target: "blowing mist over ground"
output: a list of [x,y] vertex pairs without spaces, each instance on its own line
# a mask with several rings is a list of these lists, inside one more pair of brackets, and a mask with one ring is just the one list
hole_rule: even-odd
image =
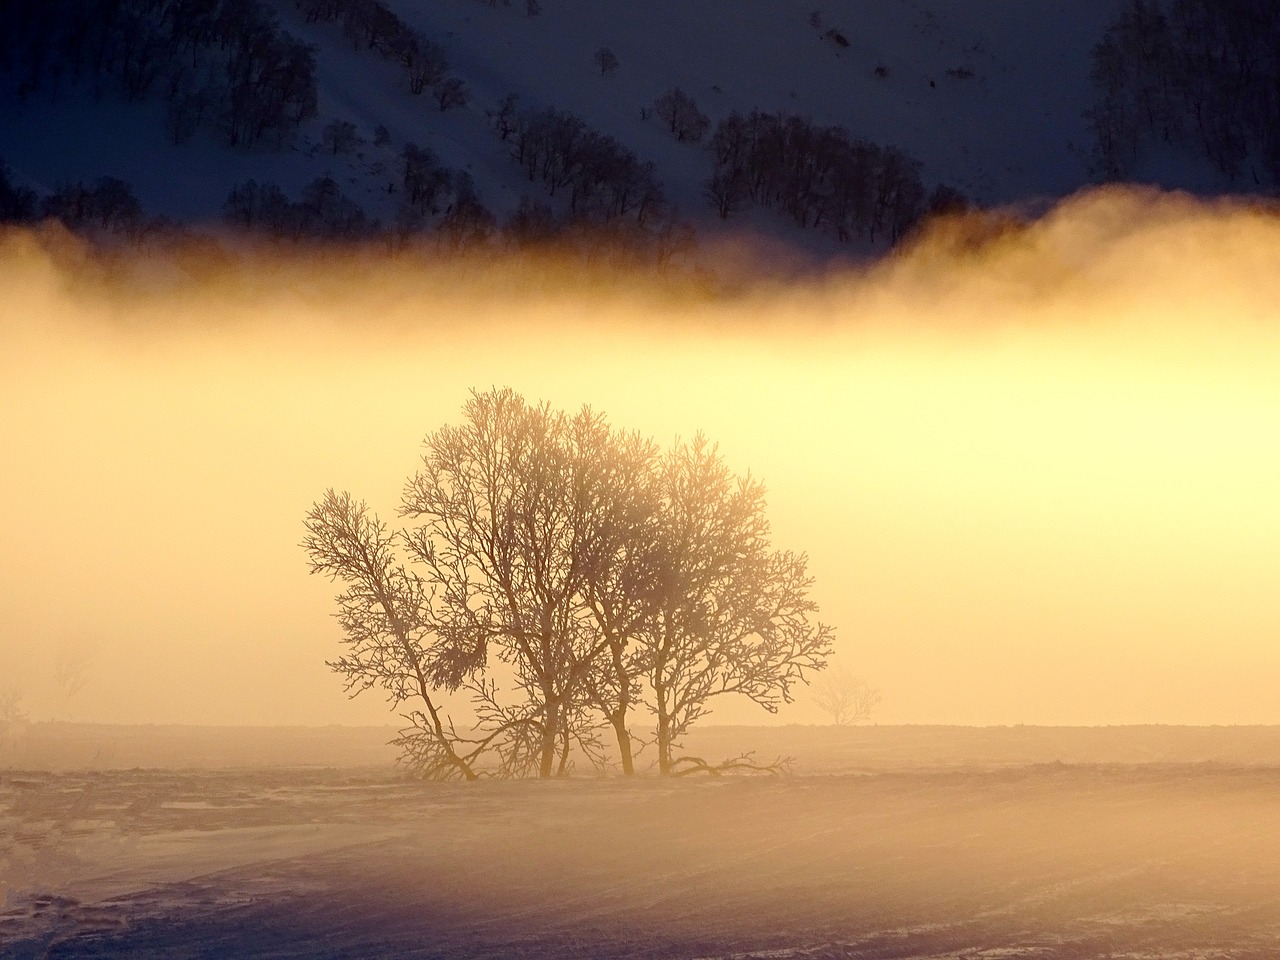
[[[327,487],[350,490],[392,515],[425,433],[455,419],[469,389],[505,386],[568,411],[585,403],[663,443],[705,431],[733,467],[766,483],[775,544],[808,552],[822,619],[835,627],[837,657],[882,689],[876,720],[892,723],[1279,723],[1276,583],[1280,580],[1280,453],[1270,441],[1280,426],[1280,220],[1259,205],[1114,189],[1077,195],[1028,225],[989,215],[944,222],[896,255],[868,268],[776,281],[745,281],[760,264],[747,246],[724,247],[719,280],[583,269],[548,256],[437,261],[379,250],[217,253],[203,246],[152,254],[95,252],[56,232],[8,232],[0,249],[0,285],[9,292],[0,327],[0,418],[8,468],[0,474],[0,522],[10,546],[0,553],[0,665],[30,716],[111,723],[395,723],[375,695],[347,702],[323,662],[338,652],[329,583],[304,576],[301,517]],[[763,722],[758,707],[724,704],[717,722]],[[822,721],[805,695],[781,720]]]

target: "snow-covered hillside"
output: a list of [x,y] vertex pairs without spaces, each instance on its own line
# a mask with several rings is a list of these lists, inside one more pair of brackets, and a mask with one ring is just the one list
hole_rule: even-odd
[[[689,94],[714,125],[732,111],[762,110],[804,116],[877,144],[895,145],[919,161],[925,187],[949,184],[983,205],[1057,198],[1087,183],[1090,139],[1082,114],[1092,98],[1088,54],[1120,7],[1122,0],[986,0],[819,0],[742,3],[737,0],[651,0],[643,4],[600,3],[596,0],[541,0],[538,16],[528,16],[525,3],[491,4],[474,0],[388,0],[405,23],[441,45],[472,96],[464,108],[443,111],[430,95],[410,95],[400,66],[348,41],[338,23],[308,23],[291,0],[271,0],[285,29],[317,49],[318,105],[289,145],[231,148],[207,130],[176,146],[166,132],[161,101],[126,102],[110,93],[96,99],[85,84],[19,100],[10,81],[0,84],[0,153],[15,180],[45,194],[64,182],[115,176],[131,183],[146,212],[188,221],[217,221],[231,186],[251,178],[277,183],[292,197],[316,177],[329,175],[374,218],[395,219],[402,149],[409,141],[431,149],[446,167],[471,173],[483,203],[501,219],[526,195],[543,200],[545,189],[525,177],[486,115],[502,97],[515,92],[522,108],[552,107],[575,114],[643,160],[652,162],[678,217],[715,230],[718,221],[703,192],[713,164],[706,143],[679,142],[652,113],[654,99],[675,86]],[[730,220],[796,240],[801,233],[788,218],[757,207]],[[323,128],[335,119],[353,122],[361,139],[349,153],[322,147]],[[614,53],[619,66],[604,73],[594,58],[602,47]],[[378,126],[391,136],[375,144]]]

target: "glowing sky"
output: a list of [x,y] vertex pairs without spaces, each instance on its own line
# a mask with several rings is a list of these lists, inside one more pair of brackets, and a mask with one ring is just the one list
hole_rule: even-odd
[[[944,236],[874,270],[719,297],[661,296],[641,276],[610,286],[551,271],[537,284],[513,266],[433,273],[370,255],[314,263],[265,261],[247,273],[188,280],[156,258],[127,265],[128,280],[104,286],[74,251],[54,255],[26,234],[0,242],[0,438],[0,687],[20,686],[32,716],[127,722],[362,723],[392,720],[377,697],[348,702],[323,661],[339,651],[329,582],[308,577],[300,542],[304,510],[330,486],[349,489],[389,516],[426,432],[457,417],[468,388],[506,385],[569,409],[586,402],[664,442],[702,430],[719,442],[730,464],[765,480],[777,546],[808,550],[823,618],[837,627],[839,659],[882,689],[879,722],[1026,723],[1280,723],[1280,222],[1253,209],[1113,192],[1076,198],[1028,230],[977,248]],[[84,684],[72,694],[57,673],[66,662],[84,664]],[[750,706],[716,711],[725,722],[768,719]],[[822,715],[803,702],[778,719],[816,723]]]

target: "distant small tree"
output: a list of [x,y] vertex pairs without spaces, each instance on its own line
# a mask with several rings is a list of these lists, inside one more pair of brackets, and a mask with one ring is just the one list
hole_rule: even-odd
[[233,187],[223,205],[223,217],[225,222],[234,227],[248,231],[261,231],[276,237],[282,236],[289,228],[289,224],[293,217],[293,206],[280,186],[271,182],[259,183],[252,179]]
[[442,112],[465,107],[470,100],[470,93],[462,79],[451,77],[436,85],[433,90],[433,94]]
[[458,249],[485,243],[497,227],[496,217],[483,205],[470,174],[465,171],[457,171],[452,178],[453,201],[436,227],[439,238],[449,247]]
[[595,51],[594,60],[600,71],[601,75],[611,73],[619,67],[619,61],[613,52],[607,47],[602,46]]
[[69,701],[87,684],[94,659],[93,653],[85,646],[68,641],[63,643],[58,652],[55,667],[55,680],[65,696]]
[[834,669],[827,669],[813,684],[813,700],[818,707],[832,718],[832,722],[839,727],[869,719],[872,710],[880,701],[879,691],[871,687],[864,679],[857,677],[846,667],[842,665]]
[[416,95],[445,81],[449,68],[449,63],[443,47],[421,34],[416,34],[405,59],[410,91]]
[[11,747],[17,739],[18,735],[28,722],[28,718],[21,705],[22,697],[20,689],[15,686],[0,691],[0,749]]
[[517,107],[519,96],[515,93],[509,93],[493,109],[486,111],[486,115],[493,125],[501,140],[506,141],[516,131],[518,122]]
[[726,169],[716,169],[706,186],[705,193],[721,219],[726,219],[734,213],[741,211],[750,201],[750,185],[744,171],[732,168]]
[[363,209],[353,200],[344,194],[336,180],[327,175],[316,179],[304,187],[299,202],[294,205],[297,212],[297,238],[308,237],[335,239],[352,239],[368,234],[371,225]]
[[207,80],[201,82],[192,71],[184,69],[175,76],[168,90],[165,123],[167,132],[175,145],[180,145],[190,140],[200,128],[208,122],[219,99],[215,85]]
[[526,195],[521,198],[518,208],[507,219],[503,225],[502,234],[516,245],[521,247],[532,246],[552,240],[557,234],[560,226],[551,207],[545,203],[533,199]]
[[542,12],[542,7],[539,0],[526,0],[526,13],[528,17],[538,17]]
[[944,216],[962,213],[969,209],[970,204],[966,195],[958,189],[945,184],[938,184],[929,194],[926,204],[926,216]]
[[356,125],[348,120],[334,119],[324,127],[322,134],[322,145],[334,155],[349,153],[355,148],[359,140]]
[[700,142],[710,125],[710,119],[699,110],[696,102],[679,88],[672,88],[657,99],[653,106],[655,114],[663,121],[671,132],[681,141]]
[[373,144],[379,147],[388,145],[391,139],[391,135],[388,129],[385,125],[379,124],[374,128],[373,135]]
[[405,202],[424,211],[435,211],[437,202],[449,185],[448,171],[439,165],[438,158],[429,148],[419,147],[413,143],[407,143],[402,150],[402,182]]

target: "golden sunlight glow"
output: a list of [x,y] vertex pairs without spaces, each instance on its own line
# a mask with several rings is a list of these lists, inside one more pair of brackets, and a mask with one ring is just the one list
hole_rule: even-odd
[[[233,272],[199,254],[104,261],[51,234],[10,233],[0,240],[0,431],[5,451],[0,480],[0,673],[24,689],[33,715],[122,722],[384,722],[377,700],[347,702],[322,662],[338,649],[328,583],[307,577],[299,544],[303,512],[327,487],[348,488],[390,516],[424,433],[455,418],[468,389],[504,385],[568,409],[586,402],[664,442],[701,430],[719,442],[730,463],[766,481],[777,544],[809,551],[823,618],[836,626],[839,656],[882,689],[881,722],[1028,723],[1280,723],[1280,218],[1255,207],[1111,190],[1078,196],[1025,230],[952,223],[881,266],[802,282],[730,285],[728,292],[559,269],[552,260],[464,264],[445,269],[368,252],[304,259],[265,255]],[[57,688],[53,664],[64,649],[86,650],[91,678],[74,697]],[[764,721],[753,708],[719,709],[717,720]],[[821,716],[803,701],[780,720],[813,723]]]

